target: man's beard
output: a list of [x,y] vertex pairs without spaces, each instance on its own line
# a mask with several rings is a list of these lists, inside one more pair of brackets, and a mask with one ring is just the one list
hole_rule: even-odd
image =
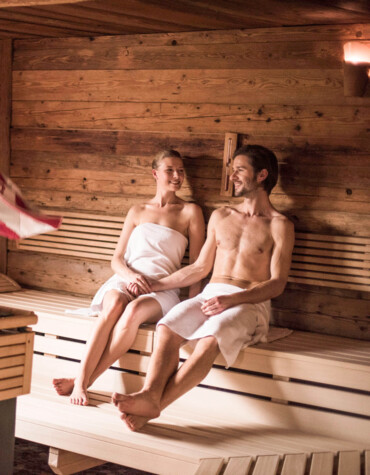
[[234,196],[237,197],[246,197],[256,191],[258,187],[258,185],[256,181],[252,181],[249,183],[242,186],[239,190],[235,190],[235,187],[234,190]]

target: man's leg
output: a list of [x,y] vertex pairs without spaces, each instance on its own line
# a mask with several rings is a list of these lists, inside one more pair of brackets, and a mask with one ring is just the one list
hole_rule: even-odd
[[170,378],[177,369],[179,362],[179,351],[181,344],[185,341],[182,337],[172,331],[166,325],[160,325],[157,330],[157,343],[151,358],[147,374],[143,388],[140,392],[128,395],[123,395],[115,393],[112,398],[113,402],[118,408],[122,412],[133,414],[143,415],[150,418],[158,417],[160,410],[160,403],[163,392]]
[[[132,404],[131,408],[124,406],[118,406],[123,413],[122,418],[128,427],[132,430],[139,430],[150,419],[158,416],[161,410],[162,410],[202,381],[211,369],[215,359],[219,353],[219,349],[217,341],[212,335],[199,340],[192,354],[173,375],[169,380],[166,386],[161,399],[158,405],[158,409],[155,416],[138,412],[141,408]],[[157,384],[154,380],[152,384]],[[133,414],[133,410],[138,411]]]
[[105,294],[103,302],[103,309],[101,314],[98,318],[93,330],[93,332],[87,344],[86,352],[81,362],[78,374],[76,378],[61,378],[53,380],[53,384],[58,394],[63,395],[70,395],[70,400],[72,404],[83,405],[88,405],[87,388],[90,378],[102,355],[109,339],[112,329],[128,303],[127,295],[112,289]]

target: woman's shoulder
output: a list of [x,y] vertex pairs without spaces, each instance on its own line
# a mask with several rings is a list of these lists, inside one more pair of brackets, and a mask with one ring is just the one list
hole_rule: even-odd
[[188,215],[192,217],[203,216],[203,213],[201,207],[197,204],[193,202],[185,202],[184,200],[184,210]]

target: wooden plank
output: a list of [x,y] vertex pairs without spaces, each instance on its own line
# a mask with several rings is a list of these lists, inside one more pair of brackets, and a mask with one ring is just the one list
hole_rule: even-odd
[[223,464],[223,459],[221,458],[214,458],[216,459],[208,458],[210,459],[205,459],[201,460],[200,464],[196,471],[195,470],[194,475],[218,475],[220,472],[222,468]]
[[285,456],[282,468],[281,475],[304,475],[306,467],[307,455],[305,454],[290,454]]
[[313,453],[312,458],[311,465],[309,475],[332,475],[334,466],[334,453]]
[[[63,357],[81,360],[85,352],[86,348],[86,344],[61,339],[53,340],[40,336],[36,335],[35,340],[35,351]],[[127,353],[111,366],[119,368],[146,373],[149,361],[149,357],[147,356],[134,353]]]
[[8,334],[4,333],[0,333],[0,351],[4,347],[8,347],[12,345],[21,346],[24,344],[26,338],[24,333],[18,333],[12,334],[8,333]]
[[[222,104],[244,104],[270,102],[291,105],[298,104],[317,104],[317,100],[324,105],[329,105],[341,100],[343,96],[342,87],[342,73],[335,70],[308,70],[290,69],[288,75],[286,70],[273,70],[268,78],[263,70],[245,70],[241,69],[217,71],[208,69],[192,70],[161,71],[149,70],[140,71],[140,78],[136,71],[26,71],[13,73],[13,100],[52,100],[83,101],[87,100],[141,102],[149,101],[158,102],[205,103],[210,97],[218,97]],[[234,84],[232,88],[225,87],[230,81]],[[276,95],[276,86],[280,91],[279,96]],[[311,94],[306,94],[307,88],[310,88]],[[55,89],[56,81],[60,86]]]
[[0,359],[0,369],[6,368],[10,368],[14,366],[18,366],[20,365],[24,366],[25,360],[25,356],[23,355],[17,355],[15,356],[5,357]]
[[[284,381],[258,376],[254,376],[243,373],[235,373],[213,368],[201,383],[209,386],[242,392],[271,398],[275,400],[304,404],[311,406],[315,406],[352,413],[361,414],[370,417],[370,412],[368,396],[345,391],[311,386],[306,383],[302,384],[288,381]],[[307,379],[302,375],[301,380]]]
[[[235,29],[208,31],[179,32],[174,33],[168,32],[162,34],[158,33],[154,35],[134,34],[123,37],[114,36],[95,37],[93,47],[97,50],[126,46],[170,46],[175,40],[178,45],[227,44],[237,44],[255,42],[266,43],[284,41],[296,42],[303,41],[340,41],[363,39],[368,39],[370,36],[368,24],[358,24],[332,24],[329,29],[326,25],[314,25],[294,27],[273,28]],[[58,50],[77,52],[87,48],[93,48],[89,39],[75,37],[71,38],[24,40],[15,40],[15,69],[49,69],[59,56]],[[41,55],[44,50],[49,50],[53,61],[48,60],[48,56]],[[86,58],[80,57],[80,64]],[[57,68],[61,70],[61,64],[57,64]]]
[[[42,90],[37,101],[26,97],[13,101],[12,126],[18,127],[120,130],[158,132],[165,133],[170,125],[173,133],[184,133],[190,130],[200,133],[221,133],[236,130],[241,134],[260,134],[268,136],[292,135],[329,137],[334,134],[340,134],[344,137],[366,137],[367,108],[353,105],[331,105],[323,104],[318,111],[317,106],[306,103],[298,108],[292,104],[282,106],[273,104],[250,103],[232,104],[212,104],[205,98],[197,104],[187,98],[179,105],[171,96],[161,107],[155,102],[143,101],[127,102],[125,96],[113,104],[107,99],[101,102],[76,99],[52,101],[52,99],[42,100]],[[287,171],[294,171],[297,165],[289,164]],[[311,170],[309,176],[318,172]],[[300,173],[299,178],[305,177]]]
[[366,450],[364,454],[365,463],[364,468],[364,475],[370,475],[370,451],[368,450]]
[[71,474],[94,467],[101,465],[105,463],[105,461],[71,452],[52,447],[50,447],[49,450],[48,464],[54,473],[66,475]]
[[0,391],[0,401],[1,401],[14,398],[21,395],[23,395],[22,394],[23,389],[21,384],[19,387],[7,389]]
[[20,290],[21,287],[12,279],[6,275],[4,274],[0,274],[0,293],[13,291]]
[[[342,55],[342,43],[338,41],[328,41],[302,42],[282,41],[267,43],[249,41],[242,43],[221,43],[195,44],[181,44],[181,40],[186,34],[178,34],[174,44],[169,43],[160,45],[127,44],[133,40],[127,40],[123,37],[103,42],[91,42],[87,40],[74,46],[68,41],[61,43],[66,45],[64,59],[61,54],[61,45],[57,49],[55,46],[40,48],[42,42],[37,44],[34,51],[29,49],[21,51],[18,44],[16,52],[16,63],[15,70],[44,69],[68,69],[99,70],[110,69],[114,70],[177,69],[199,68],[204,69],[238,69],[248,57],[248,66],[252,69],[265,69],[267,57],[270,69],[291,68],[313,69],[317,68],[336,69],[341,67]],[[0,17],[6,18],[6,14],[0,11]]]
[[30,392],[31,384],[32,371],[33,359],[34,337],[34,332],[26,332],[26,346],[25,359],[24,372],[23,389],[23,394],[27,394]]
[[239,456],[241,457],[231,457],[228,462],[225,470],[223,475],[248,475],[250,467],[251,467],[253,461],[252,457],[243,457]]
[[0,347],[0,358],[7,356],[12,356],[17,355],[24,354],[26,348],[25,343],[21,345],[4,346]]
[[4,379],[14,377],[21,375],[23,375],[24,369],[24,368],[23,364],[19,364],[18,366],[14,366],[6,368],[0,369],[0,379]]
[[258,457],[253,471],[253,475],[276,475],[277,473],[278,466],[279,462],[279,457],[276,455],[270,455],[268,456],[262,456]]
[[21,376],[17,377],[4,379],[0,379],[0,391],[2,391],[6,389],[18,388],[23,386],[23,376]]
[[66,4],[79,3],[84,0],[2,0],[1,8],[15,7],[28,6],[52,5],[55,5],[61,3]]
[[13,315],[5,317],[0,317],[0,330],[5,329],[10,329],[22,327],[33,324],[37,322],[37,316],[31,312],[27,312],[19,312],[19,315]]
[[[0,40],[0,69],[1,73],[0,90],[0,171],[6,175],[9,175],[10,151],[10,129],[11,107],[11,82],[12,45],[12,41],[8,39],[9,40]],[[5,238],[0,237],[0,273],[6,273],[7,265],[7,242]]]
[[338,475],[360,475],[361,472],[360,467],[361,463],[360,459],[360,455],[361,455],[359,451],[353,451],[343,452],[339,452],[338,471]]

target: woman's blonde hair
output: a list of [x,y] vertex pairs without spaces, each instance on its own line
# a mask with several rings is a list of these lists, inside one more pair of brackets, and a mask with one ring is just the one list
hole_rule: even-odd
[[158,169],[159,166],[161,161],[166,158],[173,158],[171,157],[182,159],[181,155],[178,151],[170,149],[168,150],[163,150],[157,153],[154,158],[152,162],[152,169]]

